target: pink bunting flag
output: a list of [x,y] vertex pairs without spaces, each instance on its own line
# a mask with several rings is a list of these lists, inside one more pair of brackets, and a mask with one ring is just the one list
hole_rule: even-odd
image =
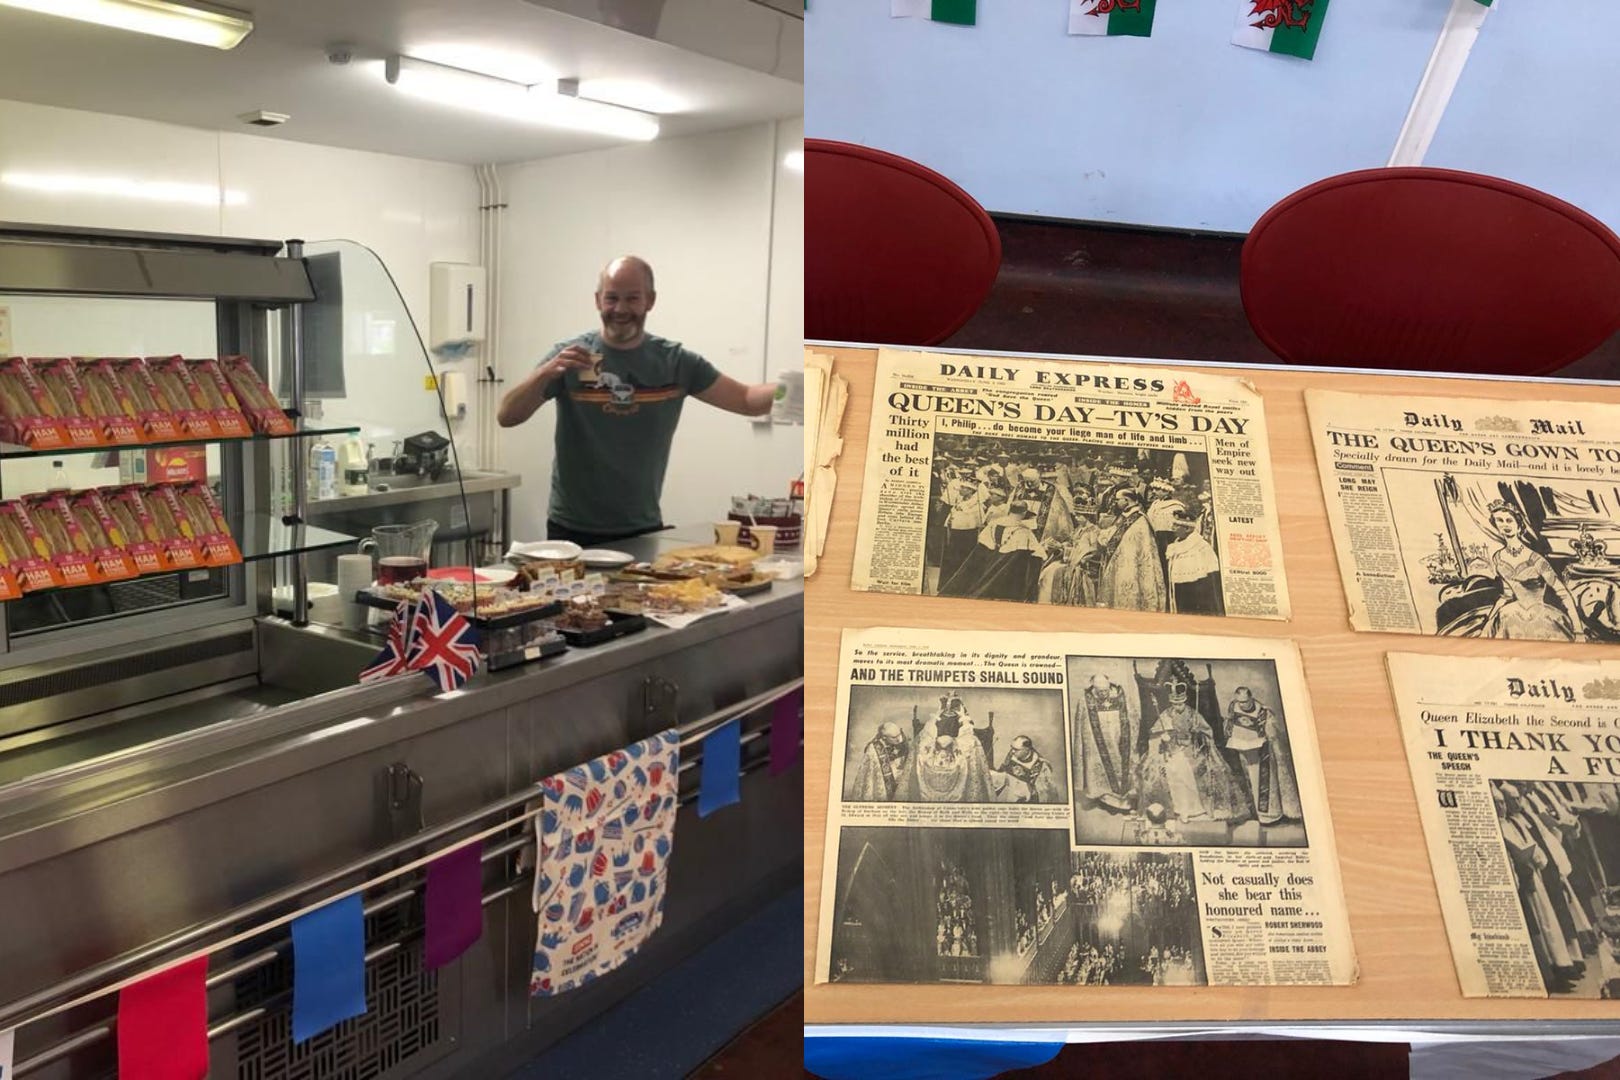
[[802,688],[776,702],[773,709],[769,743],[770,756],[769,775],[775,776],[792,769],[799,761],[801,755],[803,692]]
[[430,863],[426,870],[425,931],[424,962],[429,969],[436,969],[457,958],[479,939],[483,931],[481,842],[474,842],[454,849]]

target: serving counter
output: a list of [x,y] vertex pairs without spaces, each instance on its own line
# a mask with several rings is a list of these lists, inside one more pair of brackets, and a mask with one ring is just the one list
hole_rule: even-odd
[[[116,994],[44,1015],[212,943],[243,939],[210,955],[212,1075],[426,1076],[498,1075],[629,992],[797,879],[800,802],[797,772],[771,778],[764,769],[771,702],[797,688],[802,672],[802,592],[798,581],[782,581],[741,607],[675,631],[659,628],[508,671],[480,674],[461,691],[439,694],[419,675],[353,686],[379,642],[364,635],[264,618],[148,643],[141,653],[159,670],[217,668],[180,698],[143,708],[139,691],[92,723],[12,748],[10,782],[0,784],[0,1031],[18,1025],[17,1075],[39,1077],[90,1076],[106,1069],[114,1050],[106,1025]],[[673,726],[683,730],[681,793],[663,926],[629,965],[573,993],[542,1001],[526,995],[536,923],[515,857],[534,837],[515,819],[543,777]],[[285,998],[292,974],[284,929],[254,929],[469,836],[494,829],[484,846],[485,935],[461,960],[435,972],[421,968],[419,876],[406,875],[366,894],[369,1012],[305,1044],[292,1044]],[[742,805],[699,821],[690,802],[706,732],[742,712]],[[664,534],[619,545],[642,559],[680,544]],[[12,684],[49,677],[71,694],[72,673],[11,675]]]
[[[1379,1025],[1490,1036],[1515,1032],[1615,1034],[1614,1001],[1463,998],[1459,990],[1384,661],[1386,651],[1422,651],[1438,658],[1514,654],[1531,657],[1608,655],[1602,646],[1354,633],[1350,627],[1302,395],[1308,387],[1366,393],[1530,400],[1568,398],[1620,404],[1620,386],[1253,367],[1192,366],[1249,380],[1264,396],[1292,615],[1287,621],[1167,615],[1086,608],[854,592],[850,586],[872,411],[876,349],[809,346],[832,355],[850,390],[834,506],[823,561],[809,585],[810,615],[806,629],[806,718],[804,968],[807,1025],[823,1035],[858,1030],[855,1025],[981,1025],[1039,1028],[1078,1042],[1106,1029],[1126,1029],[1136,1037],[1288,1025],[1331,1037],[1332,1027]],[[1293,639],[1304,658],[1359,972],[1355,985],[1267,987],[908,986],[813,983],[822,881],[840,635],[847,629],[874,626],[1056,632],[1201,634]]]

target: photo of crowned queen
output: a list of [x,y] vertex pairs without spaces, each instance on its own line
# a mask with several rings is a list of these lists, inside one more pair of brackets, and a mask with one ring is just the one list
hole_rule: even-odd
[[991,802],[990,764],[979,731],[958,694],[951,692],[940,696],[939,712],[922,724],[916,735],[912,760],[903,778],[900,800],[916,802]]

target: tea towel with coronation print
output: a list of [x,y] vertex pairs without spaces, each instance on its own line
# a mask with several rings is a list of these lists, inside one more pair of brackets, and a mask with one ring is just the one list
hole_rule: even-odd
[[660,925],[677,808],[679,734],[672,729],[543,780],[543,808],[537,820],[538,854],[533,900],[539,924],[530,989],[531,995],[555,995],[581,986],[625,963]]

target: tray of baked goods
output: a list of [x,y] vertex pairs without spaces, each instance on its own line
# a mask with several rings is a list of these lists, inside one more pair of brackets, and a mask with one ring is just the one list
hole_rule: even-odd
[[496,671],[560,655],[568,650],[569,642],[546,621],[533,621],[522,625],[490,628],[483,635],[482,647],[485,654],[487,669]]
[[376,584],[357,593],[356,602],[369,607],[392,610],[401,602],[418,599],[424,588],[432,589],[447,600],[474,625],[486,631],[517,627],[563,613],[565,603],[552,592],[521,590],[485,583],[473,583],[421,578],[411,581],[386,585]]
[[620,569],[614,576],[616,581],[626,583],[660,583],[700,581],[722,592],[737,596],[746,596],[770,590],[776,577],[755,571],[754,564],[758,557],[754,550],[734,545],[700,545],[666,552],[653,561],[632,563]]
[[604,606],[604,598],[588,595],[571,598],[565,602],[563,612],[549,622],[562,636],[570,647],[586,647],[603,644],[645,630],[649,624],[645,616]]

